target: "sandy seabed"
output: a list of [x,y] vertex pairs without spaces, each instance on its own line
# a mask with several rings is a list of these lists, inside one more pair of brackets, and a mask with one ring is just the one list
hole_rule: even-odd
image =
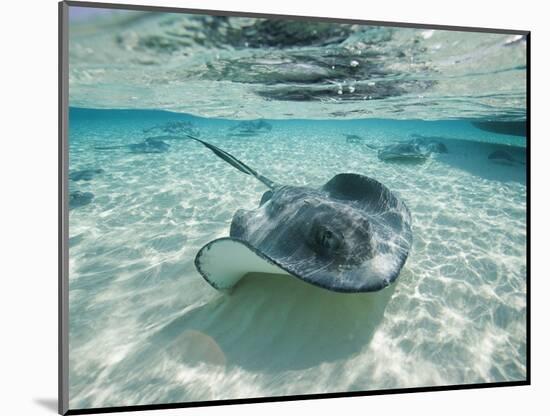
[[[217,292],[204,281],[192,264],[196,253],[209,240],[228,235],[232,215],[238,208],[253,209],[264,191],[263,185],[226,164],[194,141],[171,139],[169,152],[158,154],[132,154],[123,147],[109,151],[94,150],[95,146],[135,144],[145,136],[141,129],[153,121],[124,119],[117,121],[74,121],[70,134],[70,169],[101,168],[104,172],[90,180],[71,183],[71,189],[94,193],[93,203],[70,211],[70,408],[80,408],[226,399],[504,381],[526,379],[526,187],[525,164],[497,164],[486,158],[498,146],[484,142],[500,140],[499,136],[469,128],[467,123],[425,123],[277,121],[270,132],[248,137],[228,137],[229,121],[197,120],[202,136],[279,183],[319,187],[337,173],[352,172],[374,177],[400,196],[412,212],[414,240],[412,251],[395,285],[374,294],[339,294],[320,289],[287,276],[247,276],[230,295]],[[376,152],[360,143],[347,143],[343,134],[356,134],[377,145],[404,139],[413,133],[462,139],[445,141],[449,153],[433,155],[423,164],[386,163],[378,160]],[[522,159],[524,150],[515,147],[513,153]]]

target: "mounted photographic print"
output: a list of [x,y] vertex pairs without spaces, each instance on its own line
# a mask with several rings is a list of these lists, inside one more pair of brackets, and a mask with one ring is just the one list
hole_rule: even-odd
[[197,10],[62,1],[60,15],[60,413],[69,414],[438,390],[529,384],[529,32]]

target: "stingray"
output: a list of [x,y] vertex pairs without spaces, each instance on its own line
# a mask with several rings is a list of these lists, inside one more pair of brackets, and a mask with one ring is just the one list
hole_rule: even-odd
[[525,162],[522,161],[514,157],[508,152],[504,150],[496,150],[489,154],[488,159],[489,159],[497,163],[512,165],[515,164],[520,164],[525,165]]
[[208,283],[218,290],[230,289],[247,273],[265,273],[290,275],[316,286],[339,292],[369,292],[381,290],[396,280],[407,258],[412,242],[411,215],[405,204],[383,184],[369,177],[353,173],[340,173],[319,188],[279,184],[267,178],[226,152],[213,145],[192,136],[187,136],[208,148],[219,157],[243,173],[253,176],[268,188],[261,198],[259,206],[252,210],[238,209],[233,216],[228,237],[218,238],[209,242],[198,251],[195,260],[195,267]]
[[430,153],[429,151],[424,151],[421,147],[416,144],[410,143],[397,143],[383,146],[366,145],[368,147],[377,150],[377,155],[380,160],[387,162],[399,161],[408,162],[424,162],[429,157]]
[[70,193],[69,200],[69,209],[78,208],[87,205],[91,203],[94,197],[93,193],[87,192],[76,191]]
[[170,145],[156,137],[148,137],[143,142],[126,145],[108,146],[99,146],[95,147],[95,150],[107,150],[124,149],[128,149],[132,153],[140,153],[144,154],[159,153],[165,153],[170,149]]
[[351,134],[344,134],[344,135],[346,138],[346,143],[353,144],[361,144],[363,139],[363,138],[357,135]]
[[100,168],[96,169],[88,169],[73,171],[69,173],[69,179],[72,181],[91,181],[95,176],[100,174],[104,172],[104,170]]
[[159,132],[169,134],[189,134],[195,136],[195,137],[200,136],[200,132],[193,122],[189,121],[172,121],[166,123],[154,126],[143,130],[144,133]]
[[230,135],[235,136],[250,136],[255,135],[259,133],[267,132],[272,130],[272,125],[264,120],[259,120],[257,121],[246,121],[240,122],[230,128],[229,130],[235,132]]
[[447,147],[444,143],[440,142],[432,141],[420,146],[424,146],[425,151],[432,153],[448,153],[448,151]]
[[448,153],[447,146],[442,142],[438,136],[426,136],[414,134],[412,134],[413,139],[409,141],[409,143],[418,146],[420,150],[426,153]]
[[133,153],[163,153],[168,151],[171,146],[161,140],[156,139],[152,138],[147,138],[144,142],[133,144],[128,145],[129,150]]
[[177,141],[186,140],[186,137],[178,135],[172,134],[168,135],[160,135],[150,136],[144,139],[145,140],[166,141]]

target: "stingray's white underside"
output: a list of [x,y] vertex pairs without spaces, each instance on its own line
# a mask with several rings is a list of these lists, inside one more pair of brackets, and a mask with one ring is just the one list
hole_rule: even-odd
[[261,273],[280,274],[289,275],[286,271],[265,259],[251,249],[243,242],[228,238],[223,238],[213,241],[201,249],[197,256],[196,263],[199,270],[212,285],[219,289],[227,289],[232,287],[243,277],[249,273]]

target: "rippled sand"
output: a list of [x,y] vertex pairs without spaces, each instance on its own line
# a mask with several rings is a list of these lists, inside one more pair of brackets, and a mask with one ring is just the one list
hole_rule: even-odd
[[[526,379],[526,201],[525,166],[497,164],[486,158],[496,145],[471,141],[519,143],[524,139],[497,135],[474,129],[468,123],[365,121],[333,122],[296,121],[274,122],[272,131],[249,137],[228,136],[231,122],[222,120],[195,120],[203,138],[229,152],[277,182],[318,187],[339,172],[356,172],[375,178],[400,195],[413,213],[413,250],[396,284],[376,294],[337,294],[282,276],[247,276],[229,296],[216,292],[200,277],[193,264],[195,253],[208,241],[228,234],[232,214],[239,208],[255,208],[264,189],[262,184],[234,169],[192,140],[169,140],[170,151],[159,154],[133,154],[123,147],[107,151],[93,150],[97,146],[134,144],[146,137],[142,129],[158,123],[154,118],[113,113],[113,117],[71,118],[70,169],[100,168],[105,171],[89,181],[72,182],[70,189],[94,193],[93,203],[70,211],[70,408],[76,408],[177,402],[487,382]],[[360,134],[368,144],[381,144],[404,139],[411,133],[446,136],[449,154],[434,155],[425,164],[392,164],[379,161],[375,152],[362,144],[347,143],[343,134]],[[522,158],[522,149],[513,149]]]

